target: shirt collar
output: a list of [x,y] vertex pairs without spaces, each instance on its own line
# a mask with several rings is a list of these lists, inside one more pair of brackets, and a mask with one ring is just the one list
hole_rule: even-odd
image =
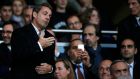
[[134,61],[129,64],[127,64],[133,68],[134,65]]
[[32,23],[31,23],[33,26],[37,34],[38,36],[40,32],[39,31],[36,26]]
[[76,66],[80,66],[80,68],[83,68],[83,63],[78,63],[80,64],[76,64]]
[[139,21],[140,17],[136,17],[137,21],[138,19]]

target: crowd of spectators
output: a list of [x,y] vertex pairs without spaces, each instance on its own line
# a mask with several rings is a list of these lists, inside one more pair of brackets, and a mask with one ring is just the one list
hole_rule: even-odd
[[[107,26],[102,23],[102,19],[101,14],[97,7],[93,5],[93,0],[33,0],[33,2],[26,0],[4,0],[0,6],[0,28],[2,28],[0,37],[3,41],[0,45],[0,79],[140,79],[139,72],[140,74],[140,64],[139,60],[140,58],[139,54],[140,48],[139,36],[140,32],[140,0],[127,0],[128,4],[128,8],[130,9],[130,15],[123,20],[118,23],[116,28],[117,34],[113,35],[103,35],[101,31]],[[116,48],[105,48],[101,46],[101,42],[107,42],[116,44]],[[81,33],[75,33],[55,32],[51,29],[62,30],[60,29],[69,30],[75,30],[73,31],[81,30]],[[66,42],[70,44],[67,47],[63,46],[63,52],[59,49],[58,42]]]

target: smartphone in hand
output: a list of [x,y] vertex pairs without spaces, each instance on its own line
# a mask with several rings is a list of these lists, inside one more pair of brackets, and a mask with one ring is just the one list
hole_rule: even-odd
[[78,47],[78,49],[82,49],[80,50],[84,51],[84,44],[79,44]]

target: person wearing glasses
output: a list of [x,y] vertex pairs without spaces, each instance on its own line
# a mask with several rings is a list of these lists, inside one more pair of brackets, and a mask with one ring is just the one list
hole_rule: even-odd
[[[68,17],[67,21],[68,29],[73,30],[82,30],[82,21],[81,23],[80,19],[78,15],[72,15]],[[80,34],[75,34],[77,33],[73,34],[72,34],[70,38],[70,40],[77,39],[82,39],[82,35]]]
[[10,43],[13,30],[15,29],[15,25],[13,23],[9,22],[5,22],[3,25],[2,31],[2,35],[3,41],[0,45],[0,79],[7,79],[9,76],[10,69],[11,59],[11,47]]
[[124,60],[128,63],[129,67],[130,74],[132,78],[133,79],[135,79],[133,75],[134,75],[135,71],[134,72],[135,63],[136,63],[134,59],[136,54],[137,54],[137,48],[135,44],[135,41],[133,39],[128,37],[129,38],[125,38],[121,43],[121,50],[120,50],[123,61]]

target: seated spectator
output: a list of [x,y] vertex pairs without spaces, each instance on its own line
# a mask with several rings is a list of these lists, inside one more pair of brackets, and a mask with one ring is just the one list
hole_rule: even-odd
[[23,27],[24,25],[24,20],[22,14],[23,14],[23,10],[26,5],[26,4],[25,0],[13,0],[12,5],[13,13],[12,20],[18,22],[19,23],[19,27]]
[[[92,75],[93,68],[91,63],[90,62],[90,58],[86,50],[84,49],[77,48],[79,47],[77,46],[84,43],[79,39],[75,39],[70,42],[70,46],[67,53],[68,55],[68,57],[72,63],[74,71],[75,71],[75,75],[76,79],[81,79],[78,77],[82,77],[82,79],[93,79],[94,77],[93,73]],[[80,76],[78,75],[81,74]],[[79,70],[80,68],[80,72]]]
[[74,72],[71,64],[69,60],[65,59],[61,59],[63,58],[59,59],[56,61],[55,67],[56,71],[55,69],[55,75],[56,79],[75,79],[74,76]]
[[102,61],[103,57],[102,48],[99,43],[98,41],[99,39],[98,33],[94,25],[88,24],[90,25],[86,25],[83,31],[83,40],[85,44],[85,48],[88,52],[89,55],[91,59],[90,60],[91,62],[94,66],[93,70],[94,68],[93,72],[97,77],[98,75],[98,71],[99,63]]
[[96,27],[97,31],[100,31],[100,26],[101,28],[100,23],[100,18],[101,20],[100,15],[98,9],[97,10],[94,6],[93,8],[90,8],[86,10],[85,11],[81,16],[81,19],[84,24],[92,24]]
[[[131,38],[126,38],[121,42],[121,53],[120,52],[121,55],[123,60],[125,60],[130,67],[129,67],[130,73],[132,78],[133,78],[133,74],[136,73],[133,70],[135,66],[135,63],[137,63],[134,61],[135,55],[137,54],[137,48],[135,44],[135,41],[132,39]],[[134,73],[133,72],[134,72]]]
[[110,66],[112,63],[112,61],[107,59],[105,60],[104,60],[100,63],[98,71],[99,73],[99,79],[111,79],[110,70],[109,71]]
[[4,1],[0,8],[1,19],[0,23],[0,27],[2,27],[2,25],[6,22],[11,21],[12,13],[12,6],[11,2],[8,2]]
[[[77,16],[79,15],[70,15],[72,16],[68,17],[67,21],[68,29],[73,30],[82,30],[82,22],[81,22],[79,17]],[[69,38],[70,40],[77,39],[82,39],[82,35],[80,34],[78,34],[74,33],[76,34],[71,34],[71,37]]]
[[121,60],[116,60],[111,64],[110,68],[110,72],[111,72],[112,79],[131,79],[131,78],[129,70],[129,66],[128,65],[125,61]]
[[26,6],[23,11],[23,16],[25,24],[25,25],[30,23],[32,19],[32,17],[33,7],[31,6]]
[[9,22],[5,22],[7,23],[4,23],[2,33],[3,41],[0,45],[0,79],[5,79],[9,78],[10,71],[11,67],[10,69],[11,65],[11,45],[10,44],[12,33],[15,28],[14,24]]

